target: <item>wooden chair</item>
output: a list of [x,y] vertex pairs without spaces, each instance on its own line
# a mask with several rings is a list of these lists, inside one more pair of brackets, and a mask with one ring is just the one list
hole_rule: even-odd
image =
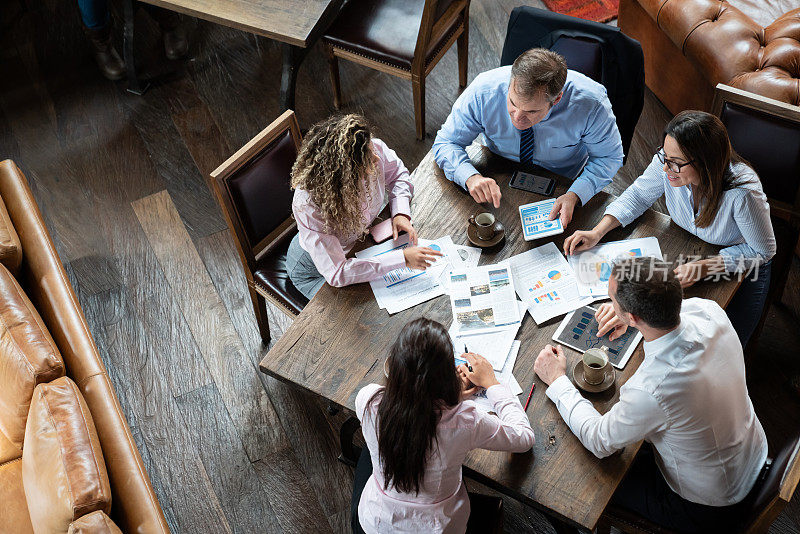
[[[736,531],[742,534],[759,534],[768,532],[770,526],[788,503],[800,481],[800,433],[786,445],[772,461],[768,459],[769,467],[745,499],[747,510],[741,529]],[[612,525],[626,534],[673,534],[673,531],[656,526],[643,518],[627,510],[611,507],[604,512],[597,527],[597,534],[610,534]]]
[[351,0],[344,7],[323,38],[329,62],[335,107],[339,109],[342,103],[338,65],[338,57],[411,81],[413,94],[417,139],[422,140],[425,134],[425,78],[451,46],[457,41],[459,73],[459,87],[464,88],[467,82],[468,46],[468,14],[470,0]]
[[293,111],[288,110],[211,173],[214,189],[231,232],[234,237],[247,281],[250,296],[263,343],[268,343],[270,339],[266,300],[270,301],[286,314],[297,316],[309,300],[291,284],[285,265],[286,255],[290,242],[297,231],[291,208],[293,194],[290,188],[290,173],[301,143],[301,133]]
[[792,105],[728,86],[720,84],[716,86],[713,110],[726,126],[733,148],[750,163],[758,174],[770,205],[771,215],[777,243],[777,252],[772,261],[771,282],[764,311],[746,353],[751,353],[763,327],[769,307],[773,302],[781,300],[791,266],[793,254],[800,238],[800,107]]

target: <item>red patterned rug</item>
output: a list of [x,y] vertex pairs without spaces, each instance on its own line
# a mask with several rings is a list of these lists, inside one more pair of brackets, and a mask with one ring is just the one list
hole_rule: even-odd
[[551,11],[575,17],[598,22],[606,22],[615,18],[618,16],[619,0],[543,0],[547,8]]

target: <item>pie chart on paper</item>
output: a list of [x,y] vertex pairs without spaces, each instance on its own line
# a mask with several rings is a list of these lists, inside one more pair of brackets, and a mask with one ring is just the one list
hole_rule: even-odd
[[553,270],[548,273],[548,278],[551,280],[555,281],[560,279],[562,275],[561,274],[558,270]]

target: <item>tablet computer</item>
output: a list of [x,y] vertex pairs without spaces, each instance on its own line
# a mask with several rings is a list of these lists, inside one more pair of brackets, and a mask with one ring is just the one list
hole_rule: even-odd
[[590,306],[583,306],[566,315],[556,331],[552,339],[556,342],[582,353],[591,348],[597,348],[606,347],[609,360],[613,366],[619,369],[623,369],[642,338],[641,332],[632,327],[628,327],[627,331],[620,337],[610,342],[608,334],[598,339],[597,334],[599,326],[595,318],[596,309]]
[[538,202],[519,206],[519,211],[523,232],[524,239],[528,241],[563,233],[564,229],[559,218],[552,220],[548,219],[555,203],[555,199],[551,198]]

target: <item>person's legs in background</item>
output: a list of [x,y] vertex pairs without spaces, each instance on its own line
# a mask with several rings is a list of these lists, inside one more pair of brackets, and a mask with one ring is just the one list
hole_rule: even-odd
[[180,16],[175,12],[147,4],[143,4],[148,13],[158,24],[162,32],[165,52],[167,58],[172,60],[181,58],[187,55],[188,51],[188,41],[185,28],[181,22]]
[[358,507],[363,490],[365,486],[372,474],[373,469],[369,452],[366,446],[362,448],[362,451],[355,470],[353,492],[351,503],[351,526],[353,534],[365,534],[360,524],[358,516]]
[[103,76],[110,80],[121,80],[125,74],[125,64],[113,46],[111,40],[111,20],[107,0],[78,0],[78,5],[86,34],[90,42],[96,62]]
[[746,347],[759,322],[766,302],[771,276],[771,261],[759,266],[758,270],[743,280],[739,288],[727,308],[726,312],[734,328],[744,349]]

